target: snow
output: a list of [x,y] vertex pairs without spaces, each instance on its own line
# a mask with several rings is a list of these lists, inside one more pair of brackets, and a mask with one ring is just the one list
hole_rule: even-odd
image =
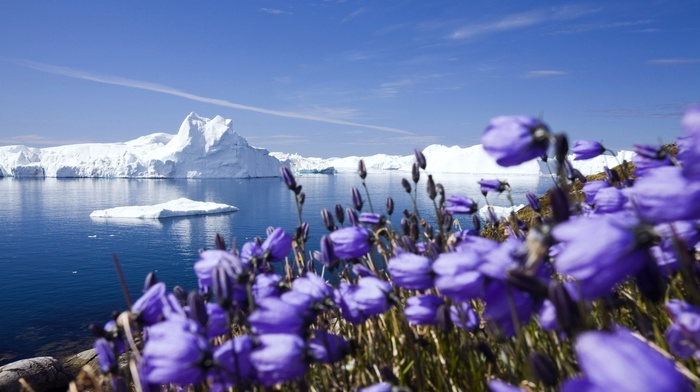
[[[537,176],[556,173],[556,161],[550,158],[547,162],[537,159],[512,167],[501,167],[486,153],[481,144],[467,147],[436,145],[430,145],[422,151],[426,158],[427,164],[427,171],[431,173],[450,173],[488,175],[503,178],[514,176],[532,175]],[[299,155],[279,152],[273,152],[269,154],[290,165],[295,173],[330,173],[357,172],[358,160],[363,159],[368,171],[378,171],[393,170],[410,172],[415,158],[413,154],[404,156],[380,154],[362,157],[358,156],[325,158],[303,157]],[[603,171],[604,166],[614,167],[624,160],[630,161],[635,153],[631,151],[620,151],[616,157],[606,155],[583,161],[574,161],[574,154],[568,157],[574,167],[586,175],[596,174]]]
[[181,198],[167,202],[155,205],[133,206],[126,206],[94,211],[90,214],[90,218],[118,218],[155,219],[184,216],[216,214],[221,213],[238,211],[237,207],[229,205],[211,202],[194,201],[186,198]]
[[111,177],[134,178],[228,178],[273,177],[279,176],[280,161],[270,155],[267,150],[250,146],[246,140],[233,130],[231,120],[218,116],[208,119],[191,112],[184,120],[177,134],[156,133],[121,143],[94,143],[70,145],[38,149],[24,146],[0,146],[0,176],[31,177]]

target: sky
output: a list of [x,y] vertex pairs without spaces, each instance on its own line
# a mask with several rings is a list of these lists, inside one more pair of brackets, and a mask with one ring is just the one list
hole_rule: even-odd
[[630,149],[634,143],[669,143],[682,133],[678,122],[685,106],[700,102],[700,0],[655,1],[489,1],[467,0],[442,1],[360,0],[128,1],[112,2],[82,1],[3,1],[0,17],[0,145],[22,144],[35,147],[94,142],[122,142],[156,132],[176,133],[190,111],[208,119],[218,115],[232,119],[234,129],[253,145],[275,151],[322,157],[382,154],[408,155],[431,144],[469,146],[480,143],[480,136],[491,118],[501,115],[529,115],[541,117],[555,133],[564,132],[572,139],[598,140],[611,150]]

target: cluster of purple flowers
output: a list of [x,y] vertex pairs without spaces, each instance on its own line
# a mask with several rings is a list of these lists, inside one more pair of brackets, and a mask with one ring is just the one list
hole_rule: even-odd
[[[295,195],[301,224],[293,235],[280,228],[269,228],[266,239],[258,238],[237,249],[228,249],[218,236],[215,249],[202,251],[194,267],[200,290],[187,294],[177,286],[170,292],[150,275],[143,294],[126,312],[103,327],[93,327],[102,372],[111,374],[115,389],[125,388],[116,362],[127,349],[134,350],[134,368],[143,390],[160,390],[162,385],[178,388],[207,386],[211,391],[299,382],[298,389],[305,388],[304,377],[312,367],[337,364],[359,347],[343,330],[359,330],[391,311],[406,327],[405,343],[417,339],[412,329],[433,328],[440,333],[464,336],[486,360],[495,361],[491,343],[514,341],[532,343],[521,336],[528,327],[554,331],[554,338],[573,341],[578,370],[564,374],[547,355],[529,346],[528,365],[535,380],[548,388],[560,387],[562,391],[691,391],[690,381],[677,370],[677,365],[627,327],[608,322],[600,331],[590,321],[590,312],[613,312],[623,286],[633,287],[650,304],[668,298],[666,288],[673,279],[684,281],[686,297],[665,302],[670,322],[663,343],[677,359],[700,358],[700,315],[696,247],[700,241],[700,124],[700,107],[691,107],[682,120],[686,135],[677,141],[678,157],[672,157],[664,147],[638,146],[634,162],[638,167],[634,180],[609,169],[606,180],[585,182],[580,199],[567,192],[579,181],[585,181],[569,162],[567,137],[553,134],[540,119],[523,116],[493,118],[481,138],[485,150],[502,166],[513,166],[535,158],[546,159],[551,145],[561,169],[550,197],[550,215],[532,192],[526,196],[536,218],[527,226],[513,215],[501,222],[493,216],[490,225],[508,234],[500,241],[483,237],[475,199],[462,195],[445,196],[445,189],[428,175],[427,192],[435,207],[436,221],[433,226],[418,214],[415,189],[427,164],[425,156],[417,150],[411,181],[404,179],[401,184],[414,202],[414,211],[405,210],[396,228],[392,222],[394,199],[387,199],[386,214],[374,213],[368,191],[366,203],[357,187],[352,189],[352,208],[325,209],[320,213],[327,231],[310,261],[303,253],[310,225],[301,222],[304,195],[288,167],[281,172],[285,184]],[[607,151],[599,142],[576,141],[571,150],[577,160],[593,158]],[[379,383],[364,387],[364,391],[395,391],[399,380],[388,369]],[[510,186],[503,180],[480,180],[482,195],[510,191]],[[498,391],[522,391],[519,387],[501,380],[484,378],[480,387]],[[453,231],[454,216],[471,216],[473,228]],[[357,168],[364,188],[367,168],[361,160]],[[427,388],[416,373],[413,386],[420,390]],[[518,381],[514,374],[508,374],[508,382]]]

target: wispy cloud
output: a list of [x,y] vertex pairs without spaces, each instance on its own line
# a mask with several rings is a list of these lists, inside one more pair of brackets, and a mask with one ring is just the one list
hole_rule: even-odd
[[383,97],[392,97],[397,95],[403,91],[408,87],[416,84],[416,80],[409,78],[405,78],[396,81],[388,82],[381,83],[378,88],[372,89],[372,92],[378,96]]
[[[554,32],[553,34],[566,34],[583,33],[593,31],[624,28],[631,27],[638,27],[648,25],[654,23],[655,21],[651,19],[641,19],[643,20],[625,21],[621,21],[605,23],[590,23],[567,26],[566,28]],[[637,29],[631,32],[640,32],[644,30]],[[655,29],[644,29],[648,32],[651,32]]]
[[333,124],[366,128],[395,133],[409,135],[413,134],[413,132],[397,128],[352,122],[343,120],[288,111],[277,110],[241,104],[221,99],[205,97],[179,90],[171,87],[148,82],[107,75],[101,75],[66,67],[50,65],[26,60],[11,60],[13,63],[43,72],[50,73],[83,80],[156,92],[176,96],[194,101],[240,110],[253,112],[280,117],[320,122]]
[[668,65],[689,64],[700,63],[700,58],[667,58],[665,59],[654,59],[647,61],[648,64],[657,65]]
[[270,8],[260,8],[259,11],[275,15],[289,14],[293,14],[291,12],[285,11],[280,9]]
[[559,78],[567,75],[569,73],[565,71],[555,70],[533,70],[525,73],[524,78],[530,78],[528,79],[539,78]]
[[258,143],[264,144],[266,146],[265,148],[269,149],[269,146],[278,146],[299,145],[308,142],[307,138],[303,136],[287,134],[276,134],[278,135],[255,136],[246,136],[246,138],[252,145],[256,145]]
[[507,15],[496,20],[485,23],[467,25],[457,29],[449,37],[456,40],[474,38],[480,36],[501,32],[521,29],[534,26],[553,21],[558,21],[578,18],[595,11],[589,9],[573,6],[567,7],[557,7],[544,10],[545,9]]
[[361,8],[354,11],[347,16],[343,19],[342,19],[341,23],[345,23],[357,17],[366,12],[366,10],[365,8]]
[[638,107],[624,107],[597,109],[588,110],[588,112],[594,115],[609,117],[649,118],[666,118],[677,119],[682,115],[685,105],[683,104],[678,104],[668,103],[666,104],[661,104],[649,105]]
[[54,139],[39,135],[33,135],[30,134],[26,135],[19,135],[0,138],[0,145],[19,145],[43,147],[60,145],[79,144],[87,143],[87,140],[71,139]]

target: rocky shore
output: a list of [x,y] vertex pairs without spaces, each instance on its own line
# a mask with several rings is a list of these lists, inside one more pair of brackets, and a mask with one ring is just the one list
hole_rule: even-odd
[[26,391],[20,379],[24,380],[35,392],[66,392],[70,382],[76,378],[83,367],[87,365],[95,372],[99,374],[99,367],[95,350],[89,349],[61,360],[48,356],[25,359],[7,364],[0,367],[0,392],[15,392]]

